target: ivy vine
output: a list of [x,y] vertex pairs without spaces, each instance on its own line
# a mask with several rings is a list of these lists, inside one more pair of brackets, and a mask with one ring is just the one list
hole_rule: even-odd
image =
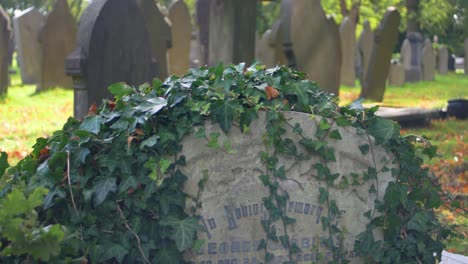
[[[134,87],[121,83],[108,87],[115,99],[105,100],[99,108],[91,108],[88,116],[82,122],[71,117],[61,130],[56,131],[50,138],[38,138],[31,154],[6,171],[0,182],[0,200],[8,199],[20,189],[24,195],[40,199],[37,189],[45,196],[38,208],[36,203],[27,208],[35,212],[38,226],[53,226],[55,234],[48,237],[52,249],[47,256],[9,250],[16,242],[2,230],[0,247],[2,263],[15,263],[19,260],[37,260],[58,263],[138,263],[183,263],[183,252],[203,246],[203,241],[197,240],[196,233],[203,230],[195,214],[198,200],[190,212],[185,210],[187,194],[182,191],[189,176],[182,173],[179,168],[186,165],[185,158],[180,153],[184,137],[193,134],[206,139],[208,146],[221,148],[227,152],[232,150],[228,141],[220,145],[217,134],[205,135],[203,129],[195,131],[194,127],[202,125],[207,119],[217,123],[225,133],[235,126],[240,127],[243,132],[248,132],[250,123],[257,119],[260,111],[267,112],[265,143],[272,151],[259,153],[266,168],[259,177],[270,193],[262,201],[268,211],[268,218],[261,221],[266,235],[258,249],[265,252],[265,264],[275,256],[268,250],[268,242],[280,242],[289,251],[290,263],[295,263],[293,256],[301,250],[295,243],[291,243],[286,226],[294,225],[295,220],[286,214],[286,204],[289,198],[288,193],[281,189],[279,183],[287,178],[284,165],[278,163],[278,155],[289,155],[297,160],[308,160],[313,154],[321,159],[314,167],[317,171],[316,179],[325,184],[320,188],[318,200],[328,208],[328,213],[321,218],[323,229],[329,233],[319,241],[333,253],[331,263],[347,263],[347,253],[342,243],[344,234],[339,225],[341,213],[336,201],[329,194],[329,188],[344,188],[370,181],[377,181],[377,174],[390,169],[372,167],[362,176],[353,174],[336,185],[337,175],[331,172],[327,164],[336,161],[334,149],[326,144],[329,139],[340,140],[341,136],[335,126],[352,126],[368,136],[370,143],[358,147],[362,153],[373,152],[371,137],[394,156],[391,162],[396,166],[391,169],[394,180],[386,190],[377,190],[378,183],[373,184],[369,192],[385,192],[383,201],[375,200],[375,209],[364,214],[370,219],[366,231],[360,234],[355,243],[356,254],[371,263],[431,263],[441,255],[444,239],[451,235],[451,227],[445,226],[437,220],[434,211],[446,201],[441,189],[423,166],[423,154],[432,158],[436,149],[429,144],[417,144],[400,135],[398,124],[375,116],[376,108],[364,109],[358,101],[347,107],[339,107],[336,103],[337,98],[320,90],[316,84],[306,79],[303,73],[283,67],[268,69],[258,63],[246,68],[244,64],[195,69],[182,76],[172,76],[164,81],[156,79],[152,83]],[[283,111],[303,112],[319,117],[315,137],[306,137],[300,124],[293,124],[284,118]],[[375,228],[384,229],[384,241],[376,241],[372,233]],[[301,138],[298,142],[284,136],[288,128]],[[278,223],[285,234],[276,233]],[[4,162],[0,162],[0,172],[5,170]],[[3,201],[0,205],[0,213],[4,211]],[[204,182],[199,183],[202,192]]]

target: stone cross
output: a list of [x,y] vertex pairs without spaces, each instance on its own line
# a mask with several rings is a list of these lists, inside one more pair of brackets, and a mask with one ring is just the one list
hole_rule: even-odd
[[427,38],[424,43],[424,45],[422,53],[422,58],[423,80],[426,81],[431,81],[435,80],[435,73],[436,59],[432,45],[431,41]]
[[356,86],[355,85],[355,67],[354,63],[355,61],[356,43],[356,39],[355,34],[356,26],[355,21],[353,17],[348,16],[344,18],[342,23],[339,29],[340,31],[341,46],[342,58],[342,62],[340,76],[341,84],[352,87]]
[[445,45],[441,45],[438,50],[438,58],[437,62],[438,64],[437,66],[439,74],[444,75],[446,75],[448,72],[448,64],[449,56],[447,47]]
[[[289,11],[285,7],[290,8],[289,27],[289,34],[292,45],[293,56],[288,56],[288,47],[285,45],[285,53],[289,59],[294,58],[298,70],[305,72],[310,80],[317,82],[320,87],[324,90],[338,95],[340,83],[340,71],[342,59],[341,51],[340,36],[338,28],[333,18],[327,18],[319,0],[295,0],[283,1],[281,13],[284,10]],[[287,15],[282,15],[282,23],[288,20]],[[289,39],[283,36],[284,43]]]
[[366,79],[365,78],[365,73],[367,72],[371,53],[373,48],[374,42],[374,34],[370,26],[370,22],[366,20],[363,25],[363,31],[362,31],[357,44],[358,56],[360,58],[361,66],[361,71],[358,75],[361,82]]
[[13,18],[15,40],[18,50],[18,58],[22,81],[25,84],[37,84],[40,78],[41,50],[39,42],[39,34],[45,22],[45,17],[36,9],[30,7]]
[[171,31],[170,22],[164,15],[154,1],[155,0],[137,0],[137,2],[143,15],[144,20],[146,24],[146,28],[148,31],[151,48],[153,55],[157,62],[158,70],[157,77],[161,79],[165,79],[168,75],[167,51],[172,47],[172,35]]
[[389,8],[386,12],[379,26],[375,32],[374,45],[370,59],[368,69],[366,74],[366,78],[362,84],[361,97],[379,102],[383,100],[386,82],[389,72],[392,54],[394,48],[397,42],[398,34],[398,29],[400,22],[400,15],[397,9],[393,8]]
[[4,10],[0,4],[0,96],[6,95],[9,83],[9,58],[8,54],[11,36],[11,29],[10,20],[8,14]]
[[65,72],[65,59],[74,49],[76,41],[76,33],[77,29],[76,22],[71,13],[68,4],[66,0],[57,0],[51,13],[47,16],[44,26],[40,32],[39,37],[39,41],[41,45],[42,57],[39,82],[37,88],[37,92],[49,89],[55,87],[72,88],[72,80]]
[[244,62],[248,64],[253,62],[255,55],[255,36],[257,8],[257,2],[249,0],[210,0],[209,37],[209,65],[214,66],[221,62],[226,63],[237,63]]
[[191,33],[192,35],[191,17],[187,5],[181,0],[179,0],[170,5],[168,17],[171,23],[172,41],[173,44],[171,48],[168,52],[169,74],[183,75],[187,72],[189,68],[190,53]]
[[78,30],[76,48],[66,59],[66,73],[73,77],[74,99],[74,116],[79,119],[83,118],[88,112],[89,107],[94,103],[100,105],[104,98],[112,99],[112,94],[107,90],[108,86],[118,82],[126,82],[132,85],[138,85],[150,81],[156,73],[156,62],[152,55],[148,33],[143,16],[135,1],[123,0],[93,0],[82,14]]
[[405,67],[406,75],[405,73],[406,82],[417,82],[422,80],[422,59],[423,39],[422,34],[418,32],[408,32],[407,37],[404,41],[401,48],[401,57],[403,64]]

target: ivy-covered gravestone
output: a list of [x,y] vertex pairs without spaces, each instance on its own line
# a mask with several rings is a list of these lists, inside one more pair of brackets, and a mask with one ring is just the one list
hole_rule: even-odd
[[[72,118],[49,138],[38,138],[32,153],[6,172],[0,181],[0,213],[1,247],[7,249],[8,255],[0,255],[0,262],[12,263],[27,259],[51,263],[69,259],[85,263],[231,263],[411,263],[416,262],[433,263],[444,247],[443,241],[450,235],[450,229],[438,222],[433,210],[444,203],[441,189],[421,166],[423,154],[432,157],[436,151],[425,139],[415,136],[401,137],[397,123],[375,116],[376,108],[364,110],[359,100],[346,107],[339,107],[334,96],[324,92],[313,82],[305,79],[305,74],[284,67],[266,68],[258,63],[248,67],[241,64],[193,70],[181,77],[173,76],[163,81],[156,79],[137,88],[121,83],[111,85],[108,90],[116,99],[108,100],[81,121]],[[25,212],[9,210],[11,201],[21,200]],[[5,170],[6,154],[0,153],[0,173]],[[35,240],[22,239],[24,233],[35,235]],[[28,222],[27,229],[18,223]]]

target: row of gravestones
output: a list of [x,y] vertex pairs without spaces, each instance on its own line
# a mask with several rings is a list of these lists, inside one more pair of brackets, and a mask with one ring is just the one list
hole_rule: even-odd
[[[57,86],[68,88],[72,88],[72,80],[65,72],[65,59],[81,42],[76,43],[77,29],[75,21],[71,14],[66,0],[57,0],[51,13],[45,16],[33,8],[28,9],[15,16],[13,22],[14,34],[22,80],[24,84],[37,84],[37,92]],[[93,14],[103,18],[112,24],[111,28],[112,33],[106,32],[106,26],[99,21],[95,25],[91,25],[85,21],[81,23],[80,30],[78,36],[92,35],[96,36],[100,34],[107,37],[103,41],[108,42],[113,40],[120,42],[124,36],[119,33],[119,25],[129,24],[128,32],[133,32],[140,42],[148,40],[151,54],[146,57],[154,60],[154,70],[152,74],[162,78],[168,77],[168,73],[175,74],[183,74],[189,69],[189,59],[191,30],[190,15],[187,7],[183,1],[177,1],[169,9],[168,17],[165,17],[153,1],[138,0],[138,4],[144,17],[137,22],[131,23],[122,22],[114,13],[119,13],[114,6],[118,7],[118,3],[110,5],[105,1],[97,1],[104,6],[109,5],[109,9],[104,8],[110,13]],[[12,31],[8,15],[1,9],[2,40],[11,39]],[[0,68],[6,77],[0,80],[8,80],[8,67],[10,63],[4,62]],[[123,52],[128,53],[125,49],[130,47],[120,43],[120,49],[110,51],[113,52]],[[1,83],[1,92],[6,93],[8,83]],[[98,60],[103,56],[99,51],[96,57],[91,58]],[[123,11],[123,15],[128,16],[130,11]],[[132,46],[137,49],[144,47]],[[89,8],[87,13],[93,13]],[[2,48],[9,45],[1,45]]]
[[272,66],[278,63],[296,67],[308,74],[309,78],[317,82],[321,88],[338,95],[340,84],[354,86],[356,73],[355,74],[356,47],[359,47],[360,60],[362,64],[359,74],[363,90],[361,96],[378,101],[382,100],[390,65],[393,48],[396,45],[400,15],[396,9],[389,9],[380,24],[375,33],[371,32],[368,23],[366,29],[357,46],[355,38],[355,28],[356,14],[352,14],[344,19],[339,29],[332,17],[327,17],[321,5],[319,0],[283,0],[281,6],[281,18],[260,38],[256,51],[256,56],[268,66]]

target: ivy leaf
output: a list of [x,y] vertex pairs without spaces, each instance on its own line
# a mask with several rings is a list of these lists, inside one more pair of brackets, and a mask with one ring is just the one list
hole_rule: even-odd
[[330,136],[330,138],[338,140],[341,140],[342,139],[341,135],[337,129],[336,129],[332,131],[329,136]]
[[407,225],[408,230],[413,230],[421,232],[425,232],[428,228],[428,224],[430,220],[429,221],[430,218],[426,212],[418,212],[411,218]]
[[101,176],[95,181],[94,196],[94,206],[97,206],[103,202],[106,198],[110,192],[115,192],[117,189],[116,182],[116,178],[111,177],[107,176]]
[[319,203],[321,204],[325,203],[328,198],[328,193],[325,188],[321,187],[319,189]]
[[153,263],[158,263],[173,264],[177,264],[181,263],[180,257],[182,256],[179,253],[176,248],[170,247],[164,247],[157,252],[155,257],[152,262]]
[[220,103],[214,104],[213,105],[212,113],[214,117],[214,118],[219,124],[225,133],[229,132],[230,128],[231,128],[232,124],[235,114],[236,107],[235,104],[227,100],[225,100]]
[[153,115],[155,114],[162,110],[167,104],[167,100],[161,97],[154,97],[156,98],[151,98],[145,101],[139,105],[135,107],[135,109],[144,112],[151,114],[149,115]]
[[169,217],[162,220],[161,219],[160,224],[164,226],[171,226],[174,230],[172,237],[175,241],[177,246],[177,249],[181,252],[187,249],[191,248],[194,242],[196,232],[204,229],[198,224],[198,220],[194,217],[190,217],[180,220],[174,217]]
[[399,132],[400,128],[399,125],[394,122],[393,121],[384,119],[379,117],[376,117],[368,121],[368,131],[376,140],[376,144],[381,144],[387,142],[395,133]]
[[97,245],[95,248],[96,253],[95,253],[98,257],[96,261],[96,262],[101,263],[111,259],[114,258],[116,259],[118,263],[122,263],[123,260],[125,256],[129,253],[127,249],[122,246],[118,244],[107,242],[101,245]]
[[143,149],[144,147],[148,147],[150,148],[157,144],[158,141],[160,137],[158,135],[154,135],[145,140],[140,144],[140,149]]
[[96,134],[100,133],[101,125],[103,122],[104,121],[102,117],[98,115],[93,115],[91,116],[87,116],[82,123],[79,128],[81,130],[83,130]]
[[3,174],[4,174],[5,170],[9,167],[8,159],[8,155],[7,153],[2,151],[0,155],[0,179]]
[[362,104],[364,102],[364,98],[358,98],[349,105],[349,108],[353,110],[364,110],[364,108]]
[[118,82],[120,83],[116,83],[108,87],[109,92],[113,95],[115,96],[115,98],[119,100],[123,98],[125,96],[134,93],[135,90],[130,86],[123,82]]

